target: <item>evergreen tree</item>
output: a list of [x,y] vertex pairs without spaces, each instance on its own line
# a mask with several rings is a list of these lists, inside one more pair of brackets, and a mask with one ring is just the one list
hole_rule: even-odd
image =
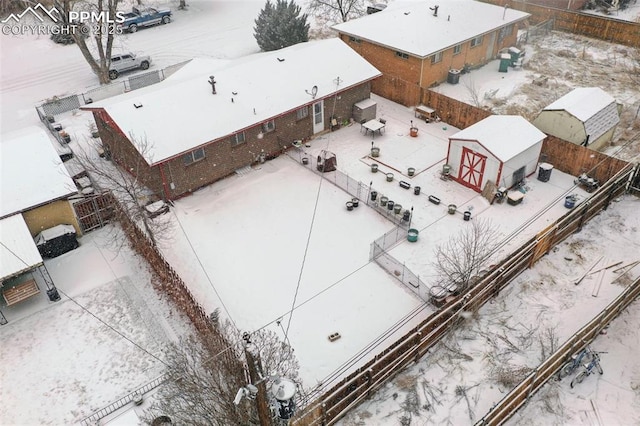
[[271,51],[276,50],[296,44],[308,41],[309,25],[307,22],[307,13],[300,16],[301,8],[292,0],[288,1],[284,0],[276,0],[275,6],[270,0],[268,0],[255,21],[254,35],[259,46],[263,51]]

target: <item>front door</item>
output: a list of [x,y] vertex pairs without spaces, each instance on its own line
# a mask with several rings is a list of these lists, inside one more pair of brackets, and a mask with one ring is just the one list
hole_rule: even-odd
[[495,31],[490,34],[489,39],[489,43],[487,47],[486,54],[486,61],[491,61],[494,57],[494,49],[496,40],[496,33]]
[[323,100],[313,104],[313,130],[314,134],[320,132],[324,130],[324,121],[323,104]]
[[481,187],[483,180],[484,171],[487,157],[466,147],[463,147],[462,156],[459,171],[458,180],[464,185],[479,192],[482,191]]

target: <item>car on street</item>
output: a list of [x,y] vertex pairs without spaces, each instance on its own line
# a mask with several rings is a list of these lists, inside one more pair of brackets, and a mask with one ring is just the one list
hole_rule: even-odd
[[170,22],[172,14],[171,10],[167,8],[159,9],[150,7],[141,9],[139,8],[133,7],[131,12],[124,14],[124,21],[120,24],[123,31],[126,31],[132,33],[136,32],[139,28],[159,24],[166,24]]
[[149,68],[151,64],[151,58],[146,55],[137,55],[133,53],[124,53],[122,54],[112,55],[109,70],[109,78],[113,80],[117,79],[119,75],[123,72],[139,69],[145,70]]

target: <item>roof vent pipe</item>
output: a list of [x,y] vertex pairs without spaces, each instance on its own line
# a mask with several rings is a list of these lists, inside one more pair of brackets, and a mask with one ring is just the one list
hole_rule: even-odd
[[208,81],[209,83],[212,87],[212,94],[214,94],[215,96],[216,92],[215,86],[216,82],[214,76],[210,76]]
[[434,11],[433,16],[437,17],[438,16],[437,14],[439,6],[437,5],[433,6],[435,7],[429,8],[429,9]]

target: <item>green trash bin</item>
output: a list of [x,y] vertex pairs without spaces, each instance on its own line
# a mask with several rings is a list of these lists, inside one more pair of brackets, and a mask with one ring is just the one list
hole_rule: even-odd
[[510,56],[510,66],[514,67],[518,61],[523,55],[522,51],[516,47],[511,47],[507,50]]
[[511,55],[507,53],[503,54],[501,54],[500,57],[499,72],[508,72],[508,67],[510,66],[511,62]]

